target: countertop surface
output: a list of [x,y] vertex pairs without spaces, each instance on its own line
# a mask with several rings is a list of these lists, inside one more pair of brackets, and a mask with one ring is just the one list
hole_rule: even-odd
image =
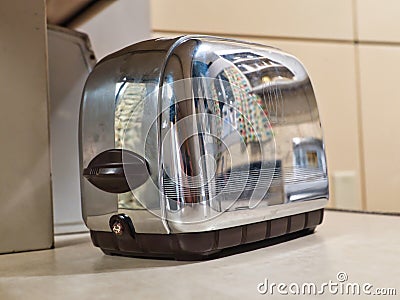
[[[373,294],[379,292],[393,293],[393,288],[398,295],[381,297],[391,299],[400,299],[400,217],[355,213],[327,211],[323,223],[313,234],[265,247],[212,260],[196,262],[189,262],[105,256],[98,248],[93,247],[88,234],[56,236],[56,249],[41,251],[0,255],[0,299],[176,299],[242,299],[283,298],[282,294],[301,293],[294,298],[311,298],[307,294],[311,290],[303,283],[316,285],[317,292],[325,291],[316,298],[340,299],[347,294],[346,290],[353,291],[349,286],[354,283],[367,292]],[[327,288],[330,280],[332,292]],[[376,290],[380,288],[387,288],[390,290]],[[278,284],[283,284],[278,291]]]

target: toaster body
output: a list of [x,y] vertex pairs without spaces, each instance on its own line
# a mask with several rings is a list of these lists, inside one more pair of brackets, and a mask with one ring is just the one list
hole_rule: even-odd
[[87,80],[83,95],[80,116],[80,147],[81,185],[83,218],[91,233],[93,243],[106,253],[119,255],[171,257],[181,259],[207,257],[227,248],[263,240],[295,232],[311,230],[322,222],[324,208],[328,199],[328,178],[323,138],[316,100],[307,72],[296,58],[278,49],[256,44],[207,36],[185,36],[172,39],[155,39],[135,44],[108,56],[98,63]]

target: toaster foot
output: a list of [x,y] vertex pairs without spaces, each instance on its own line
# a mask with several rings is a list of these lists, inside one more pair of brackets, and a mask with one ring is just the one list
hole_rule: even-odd
[[126,221],[125,230],[117,234],[111,232],[91,231],[91,237],[94,245],[101,248],[104,253],[108,255],[115,255],[137,257],[163,258],[181,260],[201,260],[214,258],[222,255],[223,256],[267,246],[312,233],[315,229],[317,225],[321,224],[323,217],[323,209],[313,211],[266,221],[224,229],[212,231],[193,233],[165,234],[153,234],[135,233],[128,217],[125,216],[121,218],[123,227]]

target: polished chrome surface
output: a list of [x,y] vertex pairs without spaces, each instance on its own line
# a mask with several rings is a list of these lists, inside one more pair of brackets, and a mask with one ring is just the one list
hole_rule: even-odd
[[[153,95],[151,90],[159,86],[159,78],[163,61],[173,41],[167,40],[163,42],[158,42],[156,48],[154,41],[142,42],[126,48],[107,57],[97,64],[87,81],[83,95],[80,116],[80,147],[81,171],[88,166],[89,162],[98,154],[109,149],[122,148],[124,134],[123,129],[130,118],[128,114],[137,111],[142,114],[136,115],[141,120],[149,120],[148,116],[141,116],[145,111],[156,115],[157,109],[157,99],[149,99],[145,106],[139,101],[145,92]],[[118,208],[144,209],[132,193],[116,194],[107,193],[96,188],[81,176],[83,217],[89,228],[93,227],[88,221],[90,217],[101,216],[118,213]],[[133,126],[131,130],[126,130],[125,148],[138,146],[133,150],[147,158],[153,177],[158,174],[158,158],[152,159],[143,154],[145,141],[141,134],[147,130],[145,123],[143,126]],[[158,188],[152,188],[153,181],[157,181],[157,176],[134,191],[138,194],[143,193],[159,207],[159,199]],[[166,232],[165,226],[161,224],[160,226],[153,226],[155,232]],[[144,229],[139,225],[138,230],[148,230],[146,225]],[[138,123],[133,118],[132,122]],[[157,142],[157,136],[153,136]],[[127,137],[132,133],[131,138]],[[154,118],[153,114],[149,117]]]
[[[94,222],[107,214],[123,212],[132,217],[137,232],[169,232],[202,231],[240,225],[275,217],[277,211],[288,214],[301,213],[295,210],[301,206],[315,209],[323,207],[328,197],[328,181],[323,140],[317,106],[311,84],[305,69],[296,58],[276,49],[260,45],[205,36],[188,36],[176,39],[161,39],[144,42],[124,49],[103,60],[92,73],[85,90],[81,114],[82,168],[86,167],[92,158],[102,151],[114,148],[126,149],[143,156],[149,164],[151,177],[146,183],[126,194],[112,195],[97,190],[84,181],[83,202],[89,228],[103,226]],[[133,186],[135,178],[126,178]]]

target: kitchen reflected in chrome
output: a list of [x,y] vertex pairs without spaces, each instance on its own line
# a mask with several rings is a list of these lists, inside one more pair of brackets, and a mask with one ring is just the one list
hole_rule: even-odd
[[[168,99],[164,99],[165,103],[171,103],[162,113],[163,121],[170,120],[169,127],[162,128],[165,132],[162,145],[163,179],[163,193],[166,198],[169,211],[179,211],[188,205],[201,204],[208,218],[228,209],[238,209],[249,208],[249,201],[258,193],[257,200],[260,201],[267,197],[267,192],[273,175],[275,171],[275,144],[269,122],[261,106],[252,99],[246,99],[246,92],[224,80],[204,77],[197,77],[187,80],[182,80],[165,87],[165,91],[174,90],[182,90],[188,85],[192,86],[194,91],[192,99],[185,97],[181,100],[176,99],[173,93],[167,92]],[[258,118],[263,118],[263,122],[255,123],[252,116],[244,110],[252,110],[252,114]],[[223,93],[232,96],[217,97]],[[198,221],[202,220],[205,216],[201,216]]]
[[[261,45],[205,36],[188,36],[179,38],[146,41],[129,47],[108,57],[98,64],[87,82],[81,110],[81,137],[82,169],[88,168],[89,162],[98,154],[111,149],[121,149],[121,164],[125,169],[125,178],[114,177],[116,183],[121,180],[132,188],[125,193],[111,194],[97,189],[82,179],[82,195],[85,218],[95,229],[105,230],[102,218],[111,214],[125,214],[133,220],[136,231],[146,233],[172,233],[206,231],[258,222],[295,213],[324,208],[328,195],[328,182],[324,144],[317,105],[309,77],[301,63],[294,57],[277,49]],[[128,160],[132,153],[146,160],[146,167],[133,171]],[[138,187],[135,172],[148,172],[148,180]],[[105,162],[112,174],[114,166]]]

